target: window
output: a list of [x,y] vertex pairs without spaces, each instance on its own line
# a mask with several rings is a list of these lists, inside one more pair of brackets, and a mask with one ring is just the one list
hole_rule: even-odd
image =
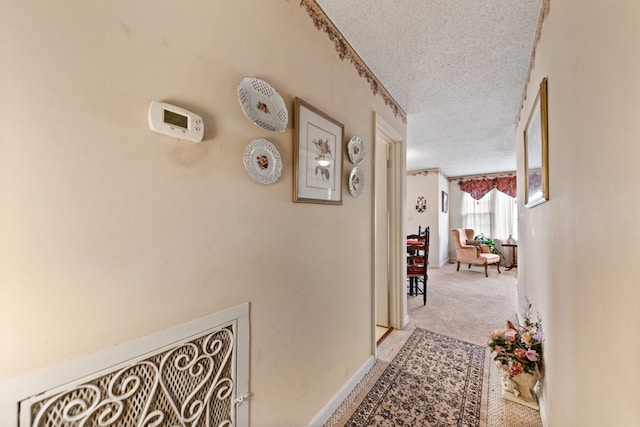
[[495,189],[488,193],[478,201],[474,200],[469,193],[463,192],[462,201],[462,222],[463,228],[470,228],[474,230],[475,235],[482,233],[486,236],[492,239],[499,239],[506,242],[510,234],[517,241],[517,200]]

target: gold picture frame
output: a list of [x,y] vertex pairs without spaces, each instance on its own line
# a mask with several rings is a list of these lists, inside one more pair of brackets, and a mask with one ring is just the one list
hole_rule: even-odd
[[294,161],[293,202],[342,205],[342,190],[344,125],[297,97],[294,102]]
[[448,209],[449,205],[448,200],[448,193],[444,191],[441,192],[442,202],[442,209],[441,209],[443,213],[448,213]]
[[547,79],[545,76],[540,84],[539,90],[531,110],[524,133],[524,155],[525,177],[525,208],[531,208],[549,200],[549,178],[548,155],[548,120],[547,87]]

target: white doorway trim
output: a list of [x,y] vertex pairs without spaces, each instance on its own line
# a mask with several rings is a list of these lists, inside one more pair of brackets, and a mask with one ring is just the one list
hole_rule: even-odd
[[[406,162],[405,158],[406,146],[402,135],[398,132],[378,114],[374,113],[376,155],[374,169],[374,240],[373,257],[374,261],[373,306],[374,319],[373,331],[375,335],[375,326],[377,319],[378,289],[386,283],[388,302],[388,314],[389,326],[398,329],[403,329],[407,323],[407,305],[406,296],[404,291],[405,273],[403,266],[404,249],[403,224],[404,213]],[[388,146],[388,159],[381,156],[384,151],[378,149],[381,144]],[[383,176],[387,176],[386,185],[380,182]],[[383,212],[381,207],[386,205],[387,209]],[[387,268],[375,268],[382,265]],[[373,343],[375,349],[375,336]],[[387,248],[382,248],[383,243]]]

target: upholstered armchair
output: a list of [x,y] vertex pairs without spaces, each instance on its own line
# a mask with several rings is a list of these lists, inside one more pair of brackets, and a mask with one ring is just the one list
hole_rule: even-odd
[[500,255],[492,254],[489,245],[484,245],[476,244],[473,239],[474,233],[474,229],[453,229],[452,232],[456,251],[457,263],[457,272],[460,268],[460,263],[464,263],[469,264],[469,269],[472,265],[477,265],[484,266],[485,276],[488,277],[488,264],[496,264],[498,273],[501,273],[500,268]]

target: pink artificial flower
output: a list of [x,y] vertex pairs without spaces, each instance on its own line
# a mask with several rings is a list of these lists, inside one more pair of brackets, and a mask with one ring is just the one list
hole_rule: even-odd
[[509,375],[513,377],[514,376],[516,376],[523,372],[524,372],[524,370],[522,366],[519,362],[514,362],[514,363],[509,370]]
[[530,349],[526,351],[526,358],[531,361],[537,361],[539,360],[539,356],[537,352],[534,350]]
[[530,348],[531,347],[531,343],[532,335],[533,335],[530,331],[522,334],[521,338],[523,342],[526,346]]
[[516,338],[518,331],[512,328],[509,328],[505,330],[505,340],[508,341],[515,341],[515,336]]
[[503,329],[499,329],[497,330],[493,330],[495,331],[491,332],[491,338],[492,340],[499,339],[504,339],[505,334],[505,330]]

